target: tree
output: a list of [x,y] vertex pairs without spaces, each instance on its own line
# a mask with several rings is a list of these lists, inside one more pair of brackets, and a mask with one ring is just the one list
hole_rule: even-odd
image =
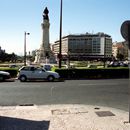
[[12,53],[10,59],[11,57],[10,61],[11,59],[11,62],[15,63],[17,59],[17,57],[15,53]]
[[124,59],[124,55],[119,53],[117,55],[117,59],[122,60]]

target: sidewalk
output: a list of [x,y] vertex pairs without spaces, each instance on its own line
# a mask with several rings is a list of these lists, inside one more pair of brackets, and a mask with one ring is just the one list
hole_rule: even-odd
[[6,107],[0,107],[0,130],[130,130],[130,125],[128,122],[128,115],[129,113],[124,111],[112,108],[103,107],[86,105],[55,105],[37,106],[33,105],[35,106],[26,106]]

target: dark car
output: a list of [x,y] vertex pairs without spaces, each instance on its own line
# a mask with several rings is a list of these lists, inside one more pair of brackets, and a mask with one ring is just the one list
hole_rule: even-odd
[[4,71],[0,71],[0,82],[7,80],[5,79],[10,79],[11,78],[10,73]]

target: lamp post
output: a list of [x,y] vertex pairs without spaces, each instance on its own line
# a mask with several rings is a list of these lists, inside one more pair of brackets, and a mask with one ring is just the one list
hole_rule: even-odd
[[104,68],[105,68],[106,56],[106,38],[105,36],[104,45]]
[[26,35],[30,35],[30,33],[24,32],[24,66],[26,66]]
[[62,0],[61,0],[60,11],[60,30],[59,43],[59,68],[61,68],[61,64],[62,56],[62,42],[61,44],[62,40],[61,42],[62,38]]

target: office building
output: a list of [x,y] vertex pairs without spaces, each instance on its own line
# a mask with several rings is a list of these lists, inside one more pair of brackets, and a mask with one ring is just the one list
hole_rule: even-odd
[[[79,60],[96,59],[111,58],[112,56],[112,40],[111,36],[107,35],[108,34],[101,33],[93,34],[87,33],[85,34],[73,35],[69,35],[62,37],[62,52],[63,60],[68,58],[68,57],[72,60]],[[59,52],[59,40],[52,45],[52,50],[56,56]]]

